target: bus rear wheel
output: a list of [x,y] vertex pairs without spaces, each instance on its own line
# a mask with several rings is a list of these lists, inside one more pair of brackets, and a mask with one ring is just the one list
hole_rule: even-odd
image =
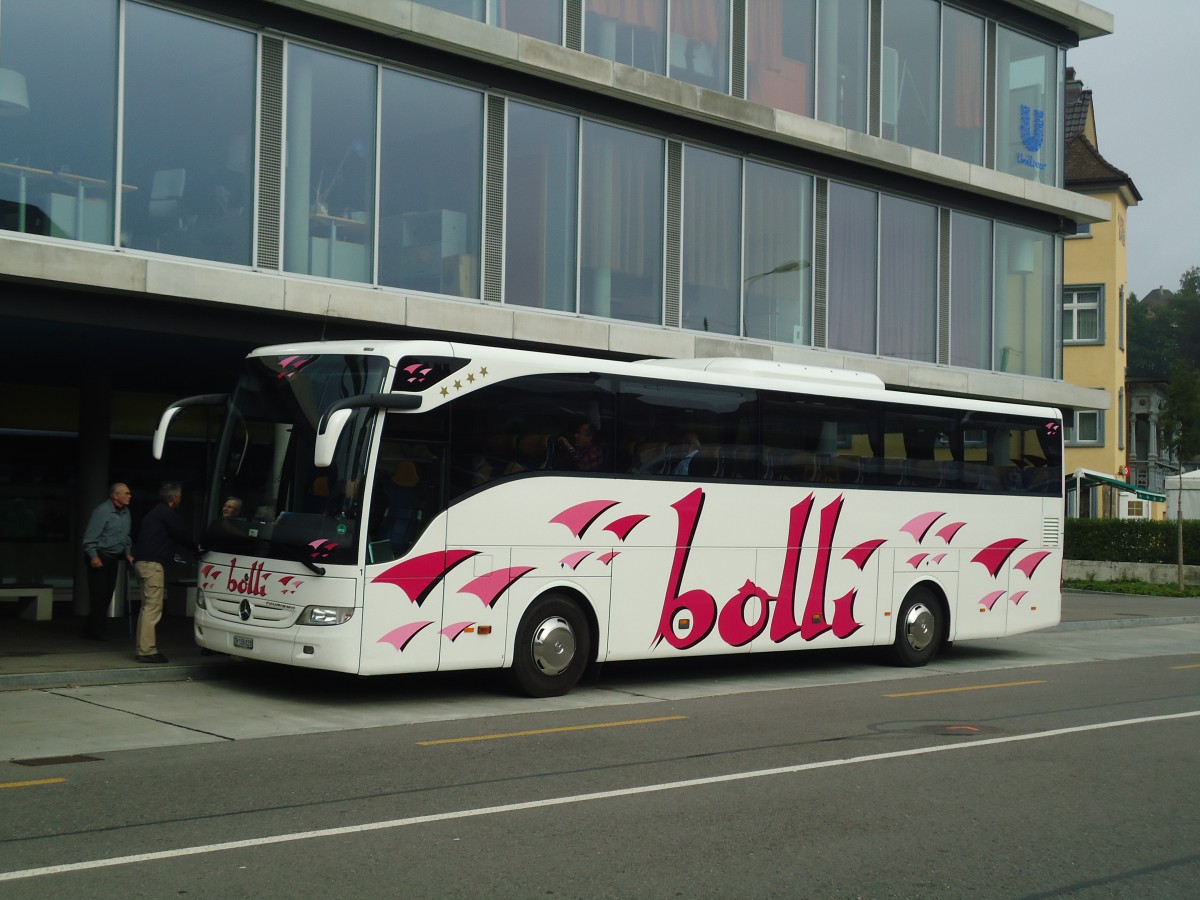
[[889,654],[894,665],[909,667],[924,666],[933,660],[945,639],[947,625],[942,605],[928,588],[916,588],[910,592],[901,605],[897,621],[896,635]]
[[508,673],[514,689],[532,697],[560,696],[570,691],[581,678],[589,662],[591,649],[591,636],[584,613],[575,602],[560,594],[548,594],[536,599],[526,611],[517,629],[513,663]]

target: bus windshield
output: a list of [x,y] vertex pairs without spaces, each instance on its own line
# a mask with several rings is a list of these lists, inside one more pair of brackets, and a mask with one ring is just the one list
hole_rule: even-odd
[[325,354],[250,357],[231,399],[228,417],[220,442],[209,502],[210,515],[203,542],[207,549],[301,561],[311,567],[326,563],[356,563],[374,410],[357,409],[342,432],[331,466],[317,469],[313,461],[316,430],[322,412],[339,399],[381,391],[389,367],[383,356]]

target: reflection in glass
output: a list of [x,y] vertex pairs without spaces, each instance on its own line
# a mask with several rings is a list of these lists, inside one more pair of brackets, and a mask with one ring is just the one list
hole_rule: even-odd
[[666,46],[667,0],[585,0],[584,33],[584,49],[586,53],[619,62],[662,75],[667,74]]
[[995,229],[995,295],[996,299],[995,326],[995,366],[998,371],[1053,378],[1055,345],[1054,242],[1051,235],[997,222]]
[[941,121],[942,125],[941,152],[945,155],[974,164],[984,164],[983,110],[984,98],[985,25],[983,19],[944,4],[942,8],[943,23],[942,104]]
[[740,263],[739,254],[741,191],[741,162],[734,157],[688,146],[684,156],[684,191],[682,237],[682,324],[685,329],[739,335]]
[[251,263],[251,232],[254,171],[252,161],[255,102],[256,38],[248,32],[131,2],[126,14],[123,182],[137,187],[122,193],[121,246],[245,265]]
[[581,311],[585,314],[656,324],[662,324],[663,270],[663,198],[664,140],[595,122],[585,122],[583,128],[581,208]]
[[868,0],[818,0],[818,44],[817,113],[820,120],[863,132],[867,131],[867,64]]
[[950,267],[951,287],[951,332],[950,365],[984,369],[991,369],[992,330],[992,224],[989,220],[952,211]]
[[380,284],[462,297],[479,298],[483,148],[483,95],[479,92],[392,70],[383,71],[380,189]]
[[685,3],[672,3],[670,9],[671,28],[669,38],[669,77],[719,92],[729,93],[729,0],[689,0]]
[[940,4],[932,0],[886,0],[884,7],[881,67],[881,105],[882,137],[933,152],[938,151],[939,17]]
[[879,325],[879,351],[881,355],[936,363],[937,309],[937,211],[936,207],[886,195],[880,198]]
[[574,312],[576,308],[576,252],[579,120],[573,116],[510,102],[507,117],[505,284],[505,301],[510,304]]
[[93,0],[1,0],[0,58],[8,102],[5,115],[0,115],[0,229],[110,244],[113,240],[115,158],[117,13],[116,2],[100,3]]
[[876,351],[876,324],[878,197],[874,192],[831,182],[829,188],[829,201],[827,346],[832,349],[871,353]]
[[371,281],[374,210],[374,123],[376,67],[292,44],[288,50],[287,133],[287,168],[285,178],[285,270],[353,281]]
[[815,0],[761,0],[747,6],[746,95],[750,101],[812,117],[815,79]]
[[500,28],[556,44],[563,44],[563,0],[489,0],[489,22]]
[[1001,27],[997,29],[996,166],[998,170],[1050,185],[1057,184],[1058,112],[1059,82],[1059,51],[1054,47]]
[[801,344],[810,344],[812,257],[812,177],[761,163],[746,162],[745,169],[744,275],[744,335],[751,338]]

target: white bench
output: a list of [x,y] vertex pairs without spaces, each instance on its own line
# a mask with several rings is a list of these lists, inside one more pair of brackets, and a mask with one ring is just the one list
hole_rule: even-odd
[[53,589],[50,585],[38,584],[29,584],[25,585],[0,585],[0,600],[10,599],[25,602],[20,615],[24,618],[40,620],[48,620],[52,619],[53,599]]

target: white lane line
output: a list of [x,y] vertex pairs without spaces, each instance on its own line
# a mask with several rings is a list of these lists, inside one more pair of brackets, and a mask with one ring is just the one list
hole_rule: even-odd
[[211,844],[0,873],[0,882],[241,849],[263,847],[268,845],[375,831],[431,823],[552,807],[805,772],[814,770],[948,752],[968,750],[1008,743],[1017,743],[1115,728],[1190,718],[1200,716],[1200,710],[1165,715],[1142,717],[1001,737],[822,761],[772,768],[531,801],[447,812],[384,821]]

